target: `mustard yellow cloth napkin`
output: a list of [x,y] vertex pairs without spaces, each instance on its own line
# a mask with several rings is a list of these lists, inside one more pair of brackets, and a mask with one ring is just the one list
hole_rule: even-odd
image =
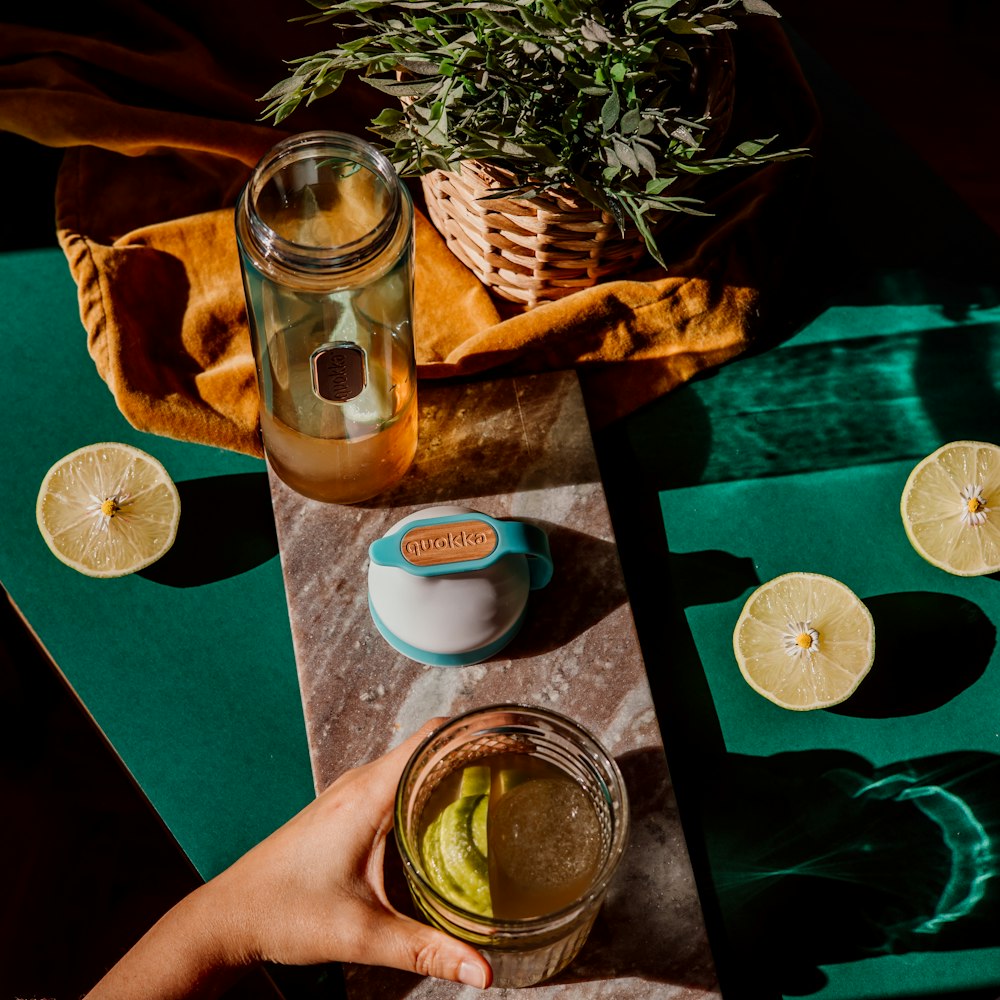
[[[285,133],[259,121],[259,96],[287,72],[283,60],[332,44],[320,27],[289,22],[309,9],[297,0],[262,0],[251,7],[233,0],[118,3],[95,0],[59,31],[29,22],[0,24],[0,128],[67,150],[56,192],[56,227],[79,292],[81,316],[94,362],[126,418],[141,430],[260,455],[254,370],[233,226],[233,206],[253,164]],[[806,160],[716,177],[710,190],[712,219],[679,218],[669,229],[669,271],[655,266],[522,313],[495,299],[450,252],[422,213],[417,216],[415,332],[419,375],[423,379],[576,367],[581,376],[592,421],[603,425],[748,348],[779,312],[783,261],[796,224],[809,171]],[[739,139],[779,135],[782,147],[816,145],[819,116],[780,27],[769,18],[749,18],[737,34],[735,133]],[[385,99],[374,89],[356,82],[285,121],[295,131],[328,127],[361,135]]]

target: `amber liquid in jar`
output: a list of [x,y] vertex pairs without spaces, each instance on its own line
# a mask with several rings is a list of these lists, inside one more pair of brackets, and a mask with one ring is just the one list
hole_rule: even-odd
[[[418,438],[416,390],[405,366],[392,365],[388,370],[369,362],[369,387],[357,400],[347,404],[323,403],[302,393],[296,395],[301,413],[302,399],[315,409],[313,419],[305,424],[314,432],[307,434],[281,419],[282,407],[278,404],[271,412],[262,407],[260,418],[266,458],[277,476],[302,495],[325,502],[354,503],[373,497],[394,484],[404,475],[414,459]],[[298,378],[310,377],[304,367]],[[300,427],[305,421],[295,419]]]

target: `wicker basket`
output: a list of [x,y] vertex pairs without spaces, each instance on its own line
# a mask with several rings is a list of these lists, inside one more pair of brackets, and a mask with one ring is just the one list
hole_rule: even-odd
[[[533,198],[483,198],[492,191],[513,186],[518,178],[506,170],[477,161],[464,162],[459,172],[434,170],[421,178],[428,215],[452,252],[495,294],[529,309],[544,301],[557,299],[631,270],[647,253],[641,234],[632,226],[622,233],[616,221],[570,188],[561,188]],[[692,84],[704,97],[705,116],[713,122],[712,134],[716,148],[721,143],[731,119],[734,88],[734,62],[731,41],[721,32],[712,58],[706,59],[704,74]],[[675,213],[665,212],[651,222],[654,232],[661,230]]]

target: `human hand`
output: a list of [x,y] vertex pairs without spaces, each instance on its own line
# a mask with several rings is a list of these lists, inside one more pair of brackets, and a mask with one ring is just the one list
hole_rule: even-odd
[[388,966],[485,987],[491,978],[488,964],[472,947],[397,912],[388,901],[383,882],[383,863],[387,836],[392,827],[395,791],[404,765],[420,741],[440,720],[434,720],[384,757],[343,774],[312,803],[210,884],[216,903],[232,922],[233,940],[242,942],[248,958],[287,964],[310,964],[333,960]]
[[383,880],[383,862],[387,836],[392,827],[395,790],[404,765],[417,745],[441,719],[433,720],[383,757],[345,773],[287,823],[171,910],[88,996],[98,998],[211,996],[231,980],[231,973],[260,961],[300,965],[337,961],[386,966],[485,988],[493,977],[488,963],[472,946],[397,912],[388,901]]

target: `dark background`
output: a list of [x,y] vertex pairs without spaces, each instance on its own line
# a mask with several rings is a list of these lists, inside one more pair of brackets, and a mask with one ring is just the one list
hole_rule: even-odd
[[[5,890],[0,919],[0,997],[79,998],[165,908],[197,884],[198,878],[90,720],[30,636],[5,596],[0,594],[0,792],[4,829],[0,881]],[[880,0],[876,3],[823,0],[774,0],[794,38],[816,52],[981,219],[1000,235],[1000,194],[990,135],[1000,95],[1000,7],[995,0]],[[0,132],[0,159],[5,173],[16,168],[21,191],[5,208],[0,251],[55,246],[53,188],[61,153]],[[278,991],[255,975],[227,995],[234,997],[277,997]],[[950,1000],[996,1000],[991,994]],[[290,994],[299,992],[293,983],[284,985]]]

